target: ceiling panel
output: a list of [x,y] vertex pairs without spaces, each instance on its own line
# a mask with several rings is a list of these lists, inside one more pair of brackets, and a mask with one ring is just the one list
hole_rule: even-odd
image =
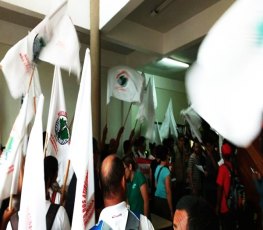
[[[127,19],[152,29],[163,33],[167,32],[176,26],[190,18],[209,7],[221,0],[145,0],[142,4],[133,11],[127,18]],[[160,12],[154,16],[151,16],[151,11],[153,10],[165,1],[171,2]]]

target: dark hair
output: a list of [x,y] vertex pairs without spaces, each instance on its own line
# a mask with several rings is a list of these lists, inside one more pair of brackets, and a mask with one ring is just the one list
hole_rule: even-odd
[[138,148],[144,145],[146,141],[146,138],[144,136],[140,136],[136,139],[135,140],[133,144],[135,148]]
[[184,210],[187,212],[188,216],[188,222],[189,230],[217,230],[219,229],[219,225],[217,217],[214,211],[207,201],[201,197],[190,195],[186,195],[179,200],[175,209]]
[[[125,170],[124,171],[124,166],[122,160],[116,155],[114,155],[114,156],[109,164],[108,166],[107,164],[108,169],[103,171],[103,167],[105,162],[102,162],[102,166],[100,171],[100,175],[101,185],[104,197],[114,197],[120,193],[121,189],[121,182],[123,178]],[[107,159],[105,157],[104,161]],[[110,157],[113,155],[109,156]]]
[[48,200],[50,199],[49,195],[48,190],[52,185],[55,181],[56,182],[58,170],[58,163],[57,159],[53,156],[48,156],[44,158],[44,178],[45,182],[46,196],[46,200]]
[[131,143],[130,140],[126,140],[123,142],[123,146],[124,154],[126,154],[130,151],[132,146],[131,147]]
[[122,160],[124,164],[125,164],[128,168],[131,163],[132,166],[132,170],[135,171],[137,167],[137,165],[134,159],[131,155],[128,155],[124,156]]
[[184,142],[186,138],[183,134],[179,134],[176,140],[177,145],[179,141],[179,140],[183,139]]
[[168,153],[168,149],[167,147],[162,145],[158,145],[155,150],[156,156],[157,159],[158,157],[161,161],[165,161],[167,158]]
[[54,182],[54,179],[55,181],[57,176],[58,170],[58,163],[57,159],[53,156],[48,156],[44,158],[44,174],[45,184]]

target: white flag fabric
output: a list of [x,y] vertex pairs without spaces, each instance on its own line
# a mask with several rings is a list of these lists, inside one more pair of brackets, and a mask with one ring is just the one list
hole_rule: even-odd
[[17,185],[18,180],[14,176],[14,171],[19,170],[15,168],[15,161],[21,157],[22,146],[23,142],[23,138],[25,134],[27,125],[26,122],[28,102],[28,95],[26,95],[19,113],[17,117],[10,133],[6,147],[2,154],[0,158],[0,173],[1,177],[0,184],[0,201],[10,196],[11,188],[13,191],[13,193],[16,194],[15,188],[12,189],[12,185],[12,181],[15,179],[16,181],[13,182],[14,185]]
[[58,7],[50,12],[31,32],[12,47],[8,51],[0,64],[11,95],[15,98],[25,95],[28,89],[31,76],[34,66],[33,61],[37,61],[38,58],[54,65],[58,65],[77,74],[78,77],[80,73],[79,48],[79,43],[75,29],[68,15],[66,15],[67,1],[63,1]]
[[173,111],[172,100],[170,99],[165,115],[164,121],[163,121],[161,126],[160,129],[160,134],[162,138],[163,139],[168,138],[169,134],[170,134],[176,138],[178,137],[177,127],[173,113]]
[[154,126],[154,131],[151,138],[149,139],[150,143],[156,143],[156,145],[161,145],[162,143],[162,139],[160,134],[159,125],[160,124],[155,123]]
[[261,0],[240,0],[235,2],[215,24],[209,32],[201,45],[196,62],[187,74],[186,83],[187,90],[192,106],[199,115],[208,122],[210,126],[227,139],[236,145],[242,147],[247,147],[256,137],[259,133],[262,126],[263,96],[263,89],[262,91],[263,79],[262,77],[263,67],[262,63],[263,59],[263,31],[262,27],[263,3]]
[[155,85],[154,78],[152,75],[149,79],[146,89],[143,94],[143,98],[141,103],[139,106],[138,114],[137,115],[136,119],[138,119],[141,123],[144,122],[147,124],[147,128],[145,136],[147,139],[151,139],[152,135],[153,137],[154,129],[155,115],[155,111],[157,107],[157,99]]
[[200,122],[202,121],[200,117],[194,110],[192,107],[188,107],[187,109],[181,111],[181,114],[187,122],[189,124],[192,136],[194,137],[192,138],[197,138],[200,143],[202,143],[202,136],[200,131],[202,123]]
[[70,149],[70,159],[77,178],[77,182],[75,200],[72,224],[72,229],[89,229],[95,225],[95,211],[94,188],[94,171],[93,158],[92,135],[91,99],[91,78],[90,55],[88,48],[86,51],[80,86],[74,119]]
[[40,60],[48,62],[54,65],[57,65],[64,69],[71,71],[79,77],[80,75],[80,64],[79,53],[80,47],[76,31],[73,23],[68,15],[64,15],[61,19],[57,24],[53,24],[51,19],[50,22],[51,22],[48,28],[52,34],[52,38],[48,42],[47,44],[40,53],[39,58]]
[[[46,155],[52,155],[57,158],[59,167],[58,172],[58,176],[57,181],[61,187],[62,186],[67,163],[69,147],[70,136],[67,119],[67,115],[65,102],[63,85],[62,80],[60,68],[57,66],[55,66],[53,79],[52,90],[50,100],[49,112],[48,117],[46,133],[47,133],[47,137],[45,149]],[[70,181],[70,178],[67,180]]]
[[28,147],[25,164],[23,182],[19,215],[19,229],[46,230],[46,219],[45,192],[44,169],[43,139],[42,132],[42,118],[44,98],[42,94],[39,99],[36,116],[29,140]]
[[107,82],[107,105],[110,101],[110,98],[113,97],[117,98],[117,99],[129,102],[141,102],[142,95],[143,91],[144,79],[140,73],[139,73],[135,70],[127,66],[117,66],[112,68],[108,71]]
[[18,98],[25,94],[29,87],[30,78],[33,70],[32,60],[33,56],[33,43],[29,44],[28,35],[22,39],[12,47],[8,51],[0,63],[2,71],[8,86],[10,93],[13,98]]

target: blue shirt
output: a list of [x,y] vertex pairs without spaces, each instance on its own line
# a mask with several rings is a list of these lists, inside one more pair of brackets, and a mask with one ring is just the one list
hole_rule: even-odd
[[[170,175],[170,170],[166,167],[159,165],[158,165],[155,171],[154,178],[155,176],[155,182],[156,180],[157,181],[155,194],[156,197],[160,197],[166,199],[167,199],[167,194],[165,185],[165,181],[166,177]],[[159,170],[162,170],[159,175],[158,182],[157,179],[157,175],[158,177]]]

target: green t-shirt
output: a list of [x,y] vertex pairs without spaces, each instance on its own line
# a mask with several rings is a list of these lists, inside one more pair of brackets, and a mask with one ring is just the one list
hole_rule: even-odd
[[128,202],[130,206],[130,210],[137,214],[143,214],[144,212],[144,202],[141,194],[140,187],[144,184],[146,184],[146,179],[144,175],[139,171],[135,171],[133,179],[131,182],[127,183],[127,194]]

